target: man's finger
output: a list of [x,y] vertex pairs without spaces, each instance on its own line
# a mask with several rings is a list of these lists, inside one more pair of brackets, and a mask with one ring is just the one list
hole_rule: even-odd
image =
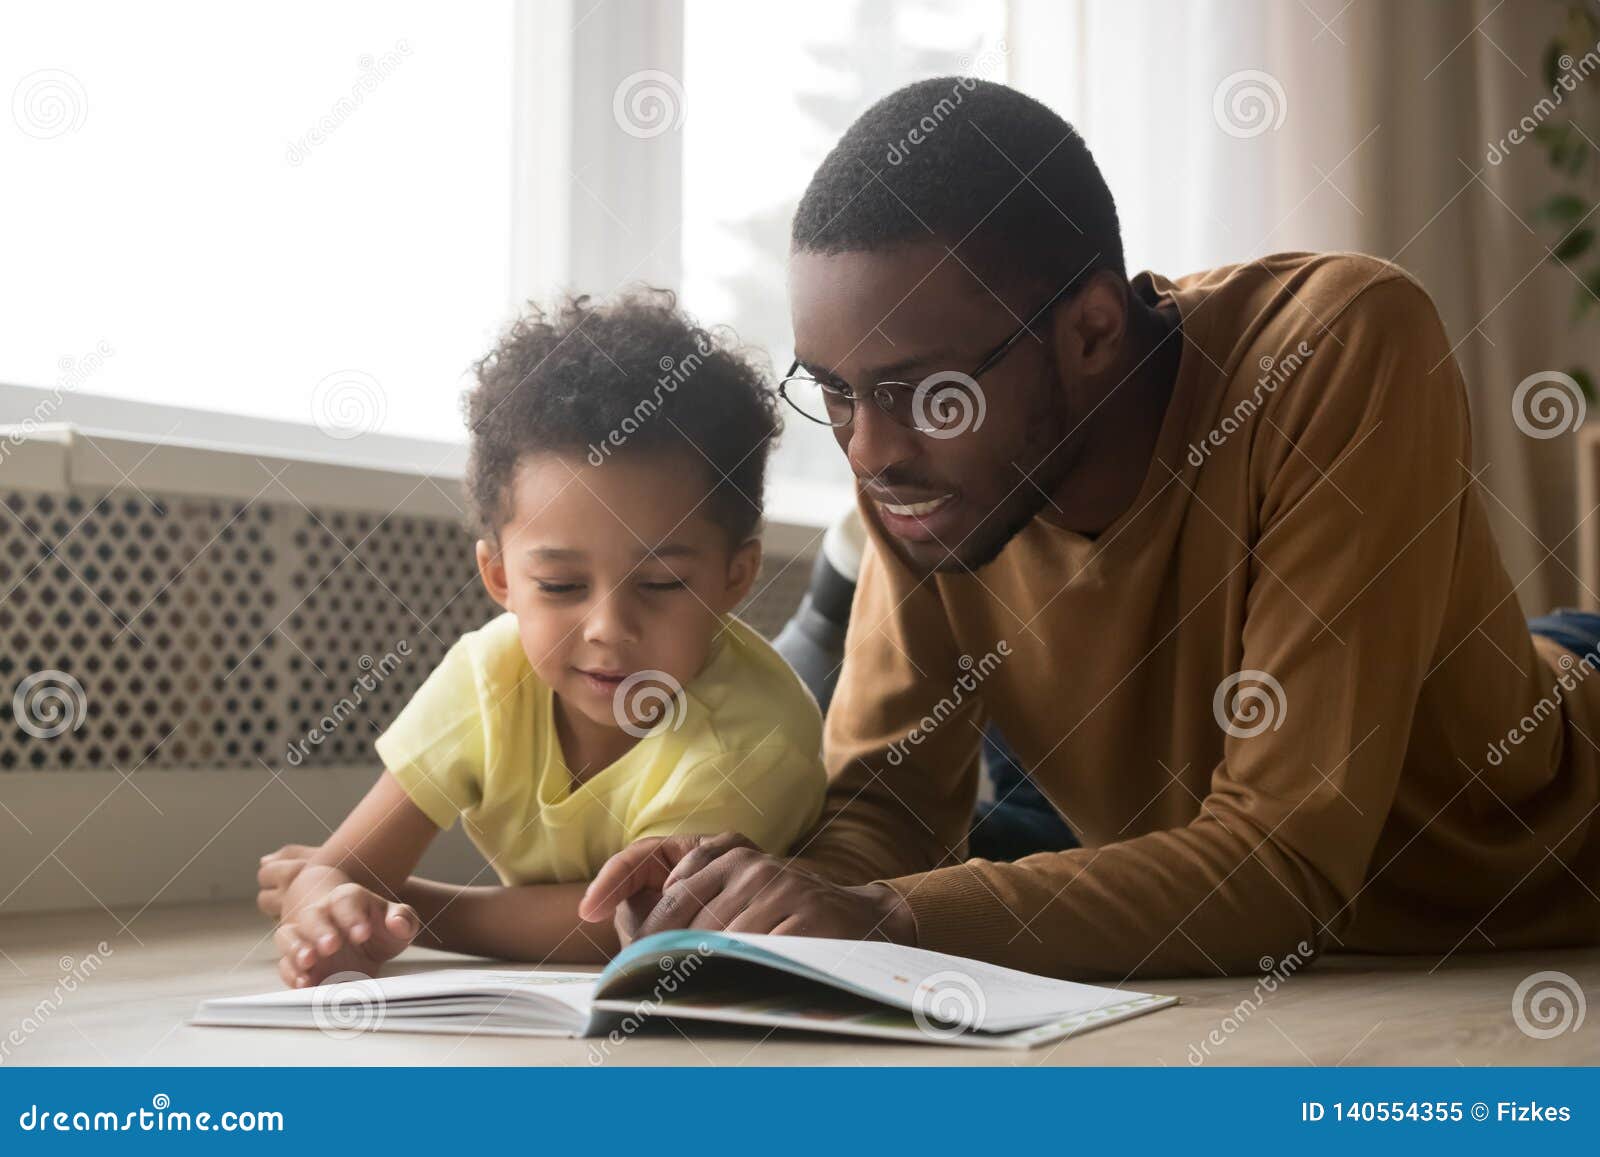
[[718,859],[707,869],[675,884],[661,893],[657,902],[638,929],[637,936],[641,938],[661,932],[688,928],[705,907],[719,897],[728,875],[724,860]]
[[580,902],[579,916],[586,921],[598,922],[611,918],[619,904],[637,892],[648,889],[659,889],[678,861],[692,849],[701,837],[650,837],[633,843],[608,859],[589,886]]
[[678,861],[661,886],[664,891],[680,880],[696,874],[722,855],[737,848],[755,848],[754,843],[739,833],[725,833],[704,838]]

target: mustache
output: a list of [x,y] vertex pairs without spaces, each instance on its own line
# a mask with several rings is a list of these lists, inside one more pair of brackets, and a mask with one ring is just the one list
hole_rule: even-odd
[[858,485],[865,490],[889,490],[898,488],[953,491],[953,488],[941,480],[899,471],[891,471],[865,478],[857,476]]

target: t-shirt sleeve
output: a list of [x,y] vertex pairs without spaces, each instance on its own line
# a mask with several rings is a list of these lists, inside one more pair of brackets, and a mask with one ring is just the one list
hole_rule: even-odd
[[482,799],[485,750],[483,707],[476,673],[465,638],[455,643],[392,723],[374,742],[384,766],[421,810],[442,830],[452,827],[458,815],[476,806]]
[[724,752],[677,769],[628,822],[628,842],[644,837],[739,832],[770,854],[784,855],[797,837],[818,819],[825,789],[825,776],[819,756],[785,745],[772,744],[742,751]]

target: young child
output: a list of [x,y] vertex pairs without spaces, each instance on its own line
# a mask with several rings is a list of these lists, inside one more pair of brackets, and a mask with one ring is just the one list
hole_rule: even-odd
[[[643,836],[737,831],[777,854],[818,818],[824,789],[819,711],[811,695],[770,645],[731,614],[758,574],[760,517],[766,459],[779,428],[774,400],[757,369],[676,311],[671,293],[649,290],[600,307],[582,298],[520,320],[480,364],[466,407],[471,440],[467,491],[478,525],[477,564],[487,591],[508,612],[458,641],[375,745],[386,769],[366,797],[320,849],[287,848],[262,860],[260,906],[281,918],[276,937],[283,981],[300,988],[347,970],[371,974],[410,943],[520,960],[599,961],[618,947],[610,926],[583,923],[576,912],[586,885],[610,855]],[[424,850],[459,814],[502,886],[453,886],[410,877]]]

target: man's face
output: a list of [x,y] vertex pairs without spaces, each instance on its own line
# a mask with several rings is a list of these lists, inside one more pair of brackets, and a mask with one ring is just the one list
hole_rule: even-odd
[[981,405],[968,406],[954,429],[931,434],[898,425],[871,400],[875,383],[891,380],[916,384],[939,373],[968,374],[1043,304],[1041,300],[1000,299],[940,245],[904,246],[887,252],[792,253],[790,287],[797,358],[820,382],[849,388],[859,398],[851,424],[834,430],[861,488],[906,561],[921,572],[973,570],[987,563],[1044,507],[1073,458],[1066,399],[1051,352],[1049,317],[1033,323],[1040,340],[1025,335],[978,383]]

